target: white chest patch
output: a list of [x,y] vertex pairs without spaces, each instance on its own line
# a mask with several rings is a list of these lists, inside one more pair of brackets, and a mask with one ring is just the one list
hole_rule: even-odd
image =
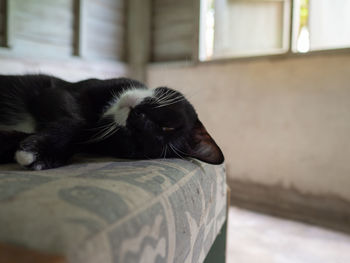
[[0,123],[0,130],[11,131],[18,131],[26,133],[31,133],[35,132],[35,121],[32,116],[28,114],[20,118],[22,120],[19,120],[16,124],[10,125],[1,125]]
[[121,94],[114,102],[112,102],[110,106],[104,114],[104,116],[113,116],[113,117],[115,121],[118,125],[125,126],[128,117],[131,109],[135,107],[139,104],[147,97],[152,97],[154,96],[154,92],[153,90],[143,89],[130,89]]

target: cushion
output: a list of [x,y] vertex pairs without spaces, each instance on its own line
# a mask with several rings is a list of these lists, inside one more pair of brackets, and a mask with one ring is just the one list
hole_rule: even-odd
[[55,169],[40,171],[30,171],[19,168],[16,164],[0,166],[0,242],[22,246],[39,251],[63,255],[71,262],[87,263],[92,262],[202,262],[219,232],[226,217],[226,179],[223,165],[213,166],[194,160],[169,159],[133,161],[84,157],[67,166]]

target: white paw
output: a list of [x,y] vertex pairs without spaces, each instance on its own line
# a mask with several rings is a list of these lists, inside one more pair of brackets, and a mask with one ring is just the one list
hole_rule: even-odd
[[41,164],[38,164],[34,165],[33,169],[39,171],[39,170],[43,170],[44,166]]
[[20,150],[15,153],[15,159],[17,162],[18,163],[23,166],[27,166],[31,164],[35,161],[36,158],[34,153]]

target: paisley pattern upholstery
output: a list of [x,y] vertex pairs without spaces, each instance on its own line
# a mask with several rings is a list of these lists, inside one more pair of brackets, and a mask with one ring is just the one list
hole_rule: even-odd
[[202,262],[219,232],[226,217],[226,180],[224,166],[209,165],[193,160],[168,159],[156,160],[132,161],[84,157],[77,160],[72,164],[61,168],[43,171],[32,171],[22,170],[14,164],[0,166],[0,242],[20,245],[33,249],[63,255],[71,262],[83,263],[102,262],[106,263],[125,262]]

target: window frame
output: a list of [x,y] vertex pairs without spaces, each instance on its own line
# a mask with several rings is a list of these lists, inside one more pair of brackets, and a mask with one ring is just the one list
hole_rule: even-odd
[[[294,11],[295,4],[295,0],[290,0],[289,7],[289,16],[285,16],[283,23],[289,23],[288,31],[283,35],[287,35],[287,40],[286,42],[288,46],[285,48],[281,48],[281,51],[276,53],[266,54],[242,55],[214,58],[203,60],[201,60],[199,52],[201,43],[200,30],[201,24],[201,10],[202,0],[194,0],[197,4],[198,8],[197,7],[198,13],[195,17],[197,26],[197,46],[194,50],[194,63],[216,63],[221,62],[240,61],[244,61],[264,59],[281,59],[294,58],[314,56],[323,55],[350,54],[350,47],[340,48],[333,48],[318,50],[311,50],[305,53],[297,52],[293,51],[293,43],[294,25],[295,9]],[[240,0],[243,1],[249,1],[253,2],[258,0]],[[281,2],[285,0],[270,0],[272,1]]]

